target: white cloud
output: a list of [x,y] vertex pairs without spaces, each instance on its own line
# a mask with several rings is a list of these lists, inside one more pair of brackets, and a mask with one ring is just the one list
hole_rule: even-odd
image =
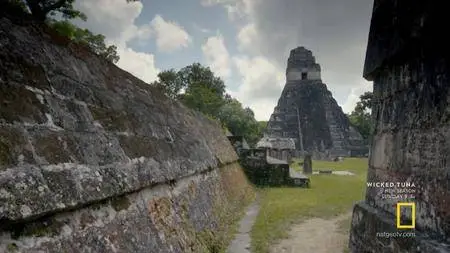
[[356,105],[356,104],[359,100],[359,96],[368,91],[373,91],[373,82],[363,81],[360,85],[352,87],[351,91],[347,98],[347,99],[342,106],[344,113],[348,113],[352,112]]
[[75,2],[75,7],[86,14],[88,18],[87,22],[77,22],[78,25],[88,28],[95,33],[100,33],[106,36],[108,39],[117,43],[125,43],[133,39],[146,39],[150,37],[150,26],[139,26],[135,25],[135,21],[142,11],[143,7],[142,3],[139,2],[129,3],[123,0],[98,0],[94,1],[86,0],[80,0]]
[[245,105],[250,107],[255,113],[256,120],[267,120],[270,116],[278,100],[272,98],[280,96],[283,84],[284,84],[284,76],[283,71],[264,57],[259,56],[251,58],[246,56],[241,56],[239,57],[233,57],[233,61],[242,78],[242,82],[237,91],[231,91],[231,95],[241,101]]
[[[327,0],[280,0],[276,1],[250,0],[205,0],[205,6],[220,5],[228,12],[231,21],[235,21],[237,16],[242,22],[234,22],[239,31],[236,38],[240,54],[256,56],[252,59],[262,59],[270,64],[264,64],[264,73],[260,73],[266,77],[261,79],[261,83],[254,81],[243,73],[243,87],[239,88],[238,97],[244,99],[246,104],[251,104],[257,115],[269,115],[281,92],[258,94],[257,90],[273,88],[280,84],[270,80],[279,79],[273,76],[284,71],[290,50],[298,46],[304,46],[313,51],[317,61],[322,66],[322,78],[340,105],[346,110],[352,110],[360,94],[371,88],[369,84],[362,86],[361,83],[367,83],[362,77],[362,70],[373,1],[369,0],[345,0],[341,1]],[[263,112],[269,107],[261,102],[256,102],[261,94],[271,106],[270,112]],[[285,81],[283,77],[282,86]]]
[[194,23],[193,26],[195,29],[203,33],[208,33],[212,32],[210,29],[204,28],[200,26],[196,23]]
[[213,72],[221,77],[225,79],[230,76],[231,72],[230,56],[228,51],[224,43],[224,38],[220,35],[209,37],[207,40],[202,46],[202,50],[208,64]]
[[251,23],[249,23],[241,28],[239,31],[237,36],[238,48],[241,51],[246,51],[254,53],[258,51],[259,50],[255,47],[258,45],[257,39],[258,41],[258,36],[255,24]]
[[239,18],[239,19],[246,18],[246,16],[250,15],[254,9],[254,6],[261,0],[201,0],[201,5],[207,7],[216,5],[220,5],[224,6],[227,11],[229,19],[234,21]]
[[121,59],[117,65],[122,68],[128,71],[137,77],[144,81],[149,83],[157,79],[157,74],[161,71],[155,67],[154,56],[150,54],[139,52],[135,52],[132,48],[127,48],[123,49],[119,48],[118,53],[121,57]]
[[211,6],[221,4],[225,4],[234,2],[234,0],[201,0],[200,2],[202,6],[206,6],[204,7]]
[[133,41],[144,42],[151,37],[151,24],[140,26],[135,25],[136,20],[142,12],[143,6],[141,2],[128,3],[124,0],[79,0],[75,2],[75,8],[85,13],[88,17],[87,22],[76,22],[77,25],[90,29],[93,33],[99,33],[105,35],[107,43],[113,44],[118,47],[117,51],[120,57],[120,61],[116,64],[123,69],[131,73],[144,81],[149,82],[156,80],[156,76],[159,71],[155,66],[154,55],[142,52],[137,52],[127,46],[128,42]]
[[178,24],[174,22],[169,21],[165,21],[160,15],[156,15],[151,22],[152,27],[154,31],[156,38],[156,42],[159,50],[163,52],[170,52],[175,51],[182,48],[188,47],[192,40],[190,35],[185,31],[183,27]]

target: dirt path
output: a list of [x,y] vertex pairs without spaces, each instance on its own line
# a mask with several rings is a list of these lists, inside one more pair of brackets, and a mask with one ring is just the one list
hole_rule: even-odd
[[343,221],[351,217],[351,212],[328,220],[318,218],[313,218],[305,221],[292,227],[288,238],[281,241],[271,249],[271,253],[341,253],[348,240],[348,236],[347,232],[339,231],[339,222]]
[[250,253],[251,241],[250,236],[250,232],[258,214],[259,208],[257,199],[254,203],[249,206],[245,215],[240,222],[240,226],[238,232],[235,236],[235,239],[232,241],[227,250],[227,253]]

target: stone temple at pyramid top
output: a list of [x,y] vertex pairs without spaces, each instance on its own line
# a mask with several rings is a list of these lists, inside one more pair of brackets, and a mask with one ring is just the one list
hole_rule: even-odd
[[321,80],[321,73],[320,75],[321,70],[320,65],[316,63],[315,57],[313,56],[312,52],[304,47],[298,47],[291,50],[290,53],[287,64],[286,75],[286,82],[295,82],[305,80]]

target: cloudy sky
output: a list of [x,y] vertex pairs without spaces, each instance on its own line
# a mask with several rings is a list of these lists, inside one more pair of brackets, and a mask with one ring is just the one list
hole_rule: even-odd
[[231,95],[237,98],[245,105],[253,109],[258,120],[267,120],[278,100],[284,84],[286,63],[290,49],[300,46],[304,46],[312,51],[322,68],[322,79],[346,113],[352,110],[360,94],[372,88],[372,84],[362,79],[362,71],[372,8],[373,0],[182,0],[143,0],[139,2],[127,4],[125,0],[76,0],[76,7],[88,16],[88,22],[77,22],[78,25],[85,27],[96,33],[104,34],[109,42],[118,46],[118,52],[121,58],[117,65],[147,82],[155,81],[158,71],[174,68],[178,69],[194,62],[199,62],[210,67],[215,73],[223,78]]

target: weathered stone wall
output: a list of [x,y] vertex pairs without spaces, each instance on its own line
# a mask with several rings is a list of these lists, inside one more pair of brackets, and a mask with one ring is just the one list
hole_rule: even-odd
[[244,169],[246,174],[251,182],[256,185],[262,187],[266,187],[270,186],[274,187],[294,185],[293,184],[290,179],[289,174],[289,166],[287,162],[283,164],[277,164],[269,163],[266,157],[258,157],[251,156],[247,157],[242,157],[241,163]]
[[267,153],[268,153],[267,155],[274,158],[288,162],[294,157],[295,152],[294,150],[284,149],[268,149]]
[[217,124],[169,99],[147,84],[90,52],[85,48],[71,43],[66,39],[43,32],[43,28],[33,24],[17,24],[1,14],[0,23],[0,252],[215,252],[226,243],[228,228],[253,193],[237,162],[238,158],[229,142]]
[[[411,182],[415,184],[415,199],[387,199],[382,196],[383,189],[368,187],[365,201],[355,206],[351,231],[350,244],[352,252],[422,252],[426,253],[441,252],[450,252],[450,155],[450,113],[450,67],[449,40],[441,36],[439,30],[447,16],[444,12],[445,8],[437,1],[381,1],[375,0],[365,66],[365,77],[374,82],[374,106],[372,112],[375,123],[375,128],[369,161],[368,182]],[[416,202],[416,222],[415,237],[399,237],[383,238],[376,235],[377,232],[412,232],[396,228],[396,202]],[[405,212],[401,214],[407,220],[412,220],[411,212]]]

